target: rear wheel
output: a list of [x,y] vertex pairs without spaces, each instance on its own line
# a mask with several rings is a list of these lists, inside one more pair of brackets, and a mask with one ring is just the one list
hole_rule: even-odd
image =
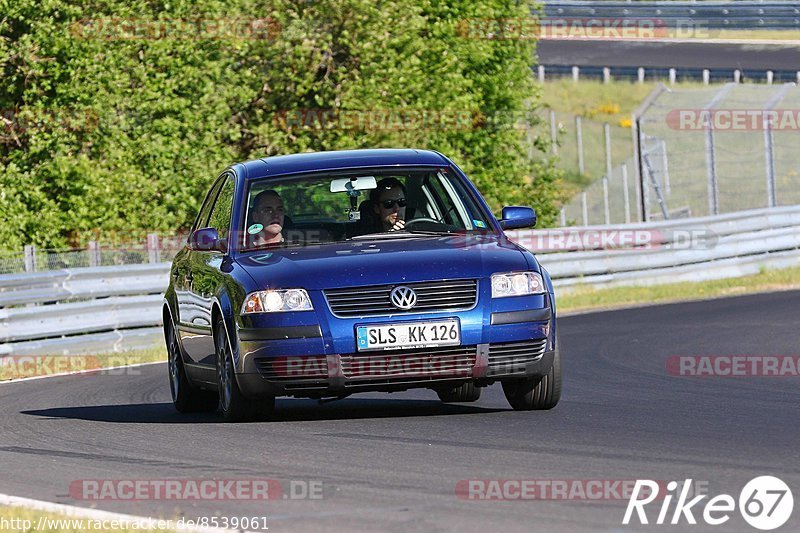
[[275,398],[271,398],[255,401],[249,399],[242,394],[237,383],[231,346],[223,320],[219,318],[216,322],[214,336],[217,358],[217,373],[219,404],[225,419],[231,421],[246,421],[264,419],[268,418],[274,411]]
[[436,391],[441,401],[447,403],[459,403],[474,402],[480,399],[481,393],[481,388],[475,386],[474,382],[469,382],[455,387],[444,389],[440,389]]
[[557,342],[554,354],[553,365],[547,374],[531,378],[512,380],[506,380],[501,383],[507,400],[514,410],[549,410],[556,406],[560,400],[562,376],[559,347]]
[[218,398],[213,392],[202,390],[191,385],[187,378],[175,330],[170,320],[165,325],[165,337],[167,348],[171,395],[176,410],[182,413],[189,412],[205,412],[217,410]]

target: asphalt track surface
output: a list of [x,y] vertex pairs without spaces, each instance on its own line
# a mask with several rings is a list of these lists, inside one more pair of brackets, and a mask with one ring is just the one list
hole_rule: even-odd
[[542,40],[537,45],[539,63],[547,65],[610,67],[695,68],[757,70],[800,70],[800,46],[761,44],[664,43],[640,41],[588,41]]
[[[797,355],[800,351],[800,291],[795,291],[564,317],[559,322],[565,370],[563,401],[551,412],[515,412],[509,409],[498,384],[488,389],[476,404],[442,405],[431,391],[362,395],[320,406],[310,400],[279,400],[276,421],[233,425],[222,422],[219,414],[181,416],[171,406],[165,364],[143,366],[129,375],[71,376],[0,385],[0,460],[3,464],[0,493],[148,516],[267,516],[270,531],[347,530],[429,531],[649,531],[753,531],[736,512],[723,527],[621,526],[626,501],[467,501],[454,495],[457,481],[473,479],[602,480],[656,479],[705,481],[712,496],[723,492],[737,497],[746,482],[759,475],[777,475],[793,488],[797,507],[800,496],[800,396],[797,378],[690,378],[668,375],[665,362],[670,355]],[[70,482],[82,479],[163,479],[167,478],[312,480],[323,482],[323,499],[295,501],[80,501],[69,496]],[[799,509],[780,531],[800,530]],[[651,524],[659,511],[648,506]]]

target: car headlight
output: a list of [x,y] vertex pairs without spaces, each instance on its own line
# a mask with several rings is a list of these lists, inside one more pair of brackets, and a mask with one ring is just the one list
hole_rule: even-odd
[[543,294],[546,290],[542,276],[536,272],[517,272],[515,273],[500,273],[491,275],[492,295],[493,298],[497,298],[526,295]]
[[313,306],[306,290],[302,289],[286,289],[284,290],[269,290],[250,293],[245,300],[242,307],[241,314],[245,314],[313,310]]

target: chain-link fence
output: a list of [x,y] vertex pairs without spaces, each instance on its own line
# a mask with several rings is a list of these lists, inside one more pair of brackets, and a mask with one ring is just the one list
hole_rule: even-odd
[[610,224],[628,221],[669,219],[712,215],[758,208],[800,204],[800,104],[800,89],[794,84],[771,86],[730,83],[716,89],[670,90],[662,86],[648,98],[634,123],[637,155],[620,163],[612,157],[615,167],[570,200],[562,210],[562,224]]
[[[662,90],[642,114],[638,121],[640,144],[644,146],[662,143],[666,149],[666,155],[661,161],[651,156],[648,165],[648,151],[642,147],[641,175],[644,192],[643,201],[647,219],[712,215],[757,208],[800,204],[800,152],[797,148],[800,137],[800,90],[794,83],[775,86],[731,84],[711,90]],[[668,175],[670,182],[664,183],[663,175]]]
[[70,268],[154,263],[171,261],[184,244],[182,238],[166,237],[151,233],[146,242],[121,245],[117,242],[113,245],[94,241],[90,242],[86,248],[62,249],[41,249],[31,245],[27,246],[20,252],[5,252],[0,255],[0,274],[8,274],[56,270]]

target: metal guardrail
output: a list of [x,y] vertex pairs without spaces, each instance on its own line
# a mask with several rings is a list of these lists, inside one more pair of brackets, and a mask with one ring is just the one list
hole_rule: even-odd
[[675,27],[688,21],[701,22],[707,28],[744,29],[762,28],[767,29],[800,29],[800,6],[795,2],[774,2],[735,1],[719,2],[708,1],[700,2],[638,2],[556,1],[544,0],[544,13],[546,18],[584,18],[588,17],[605,18],[648,19],[661,21],[664,25]]
[[[602,287],[716,279],[753,274],[764,268],[783,268],[800,264],[800,206],[748,211],[710,217],[621,225],[565,228],[552,230],[529,230],[509,232],[509,237],[535,251],[560,291],[583,285]],[[0,356],[99,353],[154,347],[162,343],[161,312],[162,294],[168,283],[169,263],[68,269],[59,271],[0,276]],[[647,246],[610,247],[597,245],[604,240],[564,239],[558,251],[543,249],[535,242],[549,242],[566,235],[609,234],[615,232],[645,232],[649,238]],[[708,246],[686,246],[686,235],[701,235]]]

